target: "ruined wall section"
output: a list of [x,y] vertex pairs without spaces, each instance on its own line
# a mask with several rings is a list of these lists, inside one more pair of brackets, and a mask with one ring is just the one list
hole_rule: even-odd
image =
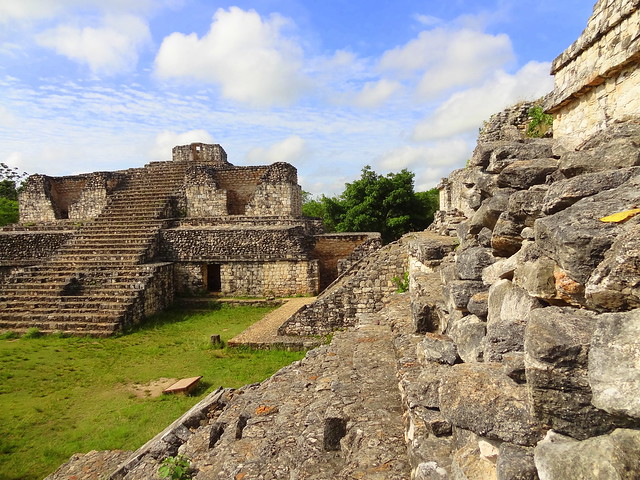
[[624,120],[637,115],[640,110],[640,97],[636,94],[640,88],[640,75],[638,68],[640,61],[640,2],[636,0],[600,0],[595,6],[587,27],[580,38],[553,62],[551,73],[555,76],[555,86],[553,94],[547,102],[547,110],[554,115],[554,136],[566,147],[573,148],[597,131],[602,130],[617,120]]
[[219,189],[226,191],[227,197],[227,210],[229,215],[248,215],[247,211],[247,205],[254,194],[267,167],[261,166],[252,166],[248,167],[236,167],[216,169],[214,173],[214,180]]
[[24,223],[35,222],[48,222],[65,219],[84,220],[94,218],[100,214],[108,202],[108,198],[121,184],[126,178],[126,172],[95,172],[97,173],[60,177],[52,177],[41,175],[32,175],[28,179],[23,190],[19,195],[19,201],[20,221]]
[[260,183],[247,205],[246,210],[246,215],[265,216],[280,215],[298,217],[302,215],[302,201],[301,188],[297,182],[297,170],[292,165],[282,162],[278,162],[269,166],[261,178]]
[[320,286],[321,290],[328,286],[341,274],[354,264],[365,256],[380,248],[381,242],[379,233],[329,233],[315,236],[315,243],[311,256],[319,260],[320,274]]
[[50,257],[63,245],[74,236],[74,231],[42,232],[3,232],[0,232],[0,265],[6,266],[29,265],[35,264]]
[[205,164],[217,166],[232,166],[227,160],[227,154],[220,144],[193,143],[188,145],[176,146],[172,150],[172,157],[173,161],[182,162],[188,162],[203,165]]
[[228,215],[228,198],[227,191],[218,187],[215,178],[215,171],[212,167],[204,166],[195,166],[188,169],[185,175],[185,184],[184,191],[186,202],[186,215],[189,217],[210,217]]
[[190,261],[217,262],[246,259],[267,261],[284,260],[308,260],[311,247],[302,227],[277,227],[237,228],[220,226],[205,228],[181,228],[169,229],[161,231],[161,241],[159,257],[165,261]]
[[406,246],[404,238],[380,249],[375,253],[366,257],[356,264],[322,293],[315,302],[302,309],[281,326],[278,333],[282,335],[324,335],[337,329],[354,326],[361,315],[379,311],[384,305],[383,298],[397,290],[398,286],[393,282],[394,277],[402,279],[407,268]]

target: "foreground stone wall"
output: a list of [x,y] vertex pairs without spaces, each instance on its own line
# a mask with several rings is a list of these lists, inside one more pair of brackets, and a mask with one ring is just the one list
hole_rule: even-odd
[[597,131],[607,127],[617,120],[624,120],[631,116],[637,116],[640,109],[640,99],[637,93],[640,88],[640,74],[637,69],[640,62],[640,4],[635,0],[600,0],[595,6],[587,27],[579,39],[553,62],[552,73],[555,77],[555,89],[547,104],[548,111],[554,114],[554,135],[565,147],[574,148]]

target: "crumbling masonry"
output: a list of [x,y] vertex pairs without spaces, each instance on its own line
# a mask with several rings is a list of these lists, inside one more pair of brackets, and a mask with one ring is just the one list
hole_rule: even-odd
[[75,334],[109,335],[169,306],[177,293],[191,295],[209,292],[240,296],[287,296],[315,294],[334,280],[346,264],[379,245],[379,233],[324,234],[321,220],[303,217],[301,211],[301,192],[295,167],[281,162],[266,166],[233,167],[221,145],[193,144],[174,148],[172,161],[151,163],[142,168],[54,178],[42,175],[30,176],[20,197],[20,223],[0,230],[0,330],[22,331],[35,327],[44,332],[56,331]]

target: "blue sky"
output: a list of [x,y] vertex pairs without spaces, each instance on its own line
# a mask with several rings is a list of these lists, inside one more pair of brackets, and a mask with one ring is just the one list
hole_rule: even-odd
[[32,173],[59,175],[137,167],[154,160],[169,160],[171,146],[198,141],[222,144],[235,166],[287,161],[297,166],[301,187],[315,194],[336,194],[368,164],[381,174],[407,168],[415,173],[418,190],[434,187],[442,176],[463,165],[473,149],[479,127],[490,115],[517,101],[538,98],[552,89],[550,62],[581,35],[594,6],[589,0],[536,0],[421,1],[253,0],[230,2],[197,0],[0,0],[0,161]]

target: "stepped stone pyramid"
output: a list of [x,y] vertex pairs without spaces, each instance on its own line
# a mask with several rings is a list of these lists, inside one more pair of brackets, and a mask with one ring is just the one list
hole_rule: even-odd
[[172,161],[151,163],[142,168],[64,177],[31,176],[20,196],[21,222],[0,230],[0,331],[23,331],[35,327],[41,331],[96,336],[112,335],[169,306],[177,295],[215,292],[228,295],[258,296],[315,294],[339,274],[338,264],[353,262],[379,245],[378,234],[323,234],[320,220],[303,217],[301,213],[301,193],[295,168],[282,162],[267,166],[236,167],[227,161],[225,151],[218,145],[193,144],[174,148]]

